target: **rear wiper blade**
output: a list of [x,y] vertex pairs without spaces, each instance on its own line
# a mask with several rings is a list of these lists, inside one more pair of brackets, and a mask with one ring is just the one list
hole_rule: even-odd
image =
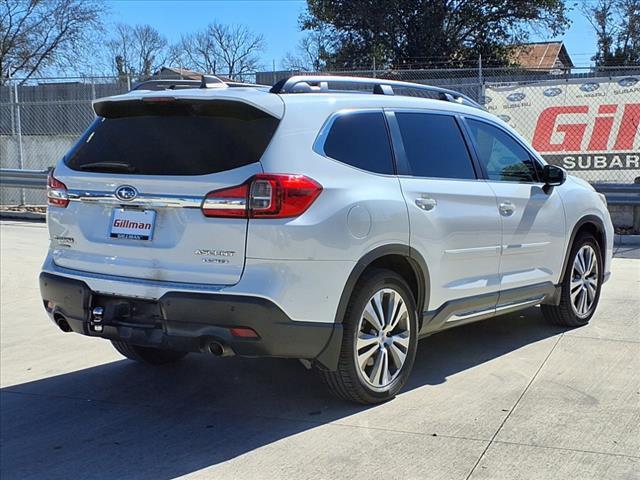
[[99,171],[135,173],[139,173],[138,169],[128,164],[120,162],[96,162],[94,163],[87,164],[80,166],[80,170],[89,171]]

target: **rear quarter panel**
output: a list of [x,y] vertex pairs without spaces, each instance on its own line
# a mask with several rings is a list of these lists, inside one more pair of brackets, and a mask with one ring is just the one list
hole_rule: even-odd
[[340,102],[332,103],[327,102],[295,105],[287,103],[287,111],[274,138],[261,161],[265,172],[303,174],[322,184],[323,191],[307,211],[297,218],[275,220],[267,219],[253,219],[249,221],[247,245],[247,258],[322,261],[332,260],[357,261],[368,252],[379,246],[387,244],[409,244],[409,227],[407,210],[397,177],[366,172],[318,154],[313,149],[314,142],[323,124],[333,112],[341,110]]

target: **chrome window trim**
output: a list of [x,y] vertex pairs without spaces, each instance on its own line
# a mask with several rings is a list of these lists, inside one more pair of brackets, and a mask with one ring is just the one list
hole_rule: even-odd
[[[466,182],[476,182],[484,180],[481,175],[482,172],[478,172],[476,167],[473,153],[465,135],[465,127],[461,122],[461,115],[457,112],[448,110],[429,108],[405,107],[385,107],[384,110],[394,115],[398,113],[434,114],[452,117],[456,122],[469,157],[475,177],[471,178],[445,177],[423,176],[412,174],[398,174],[399,178],[447,181]],[[404,150],[404,143],[402,143],[402,150],[408,164],[408,159]],[[397,123],[398,133],[400,136],[400,142],[403,142],[398,124]]]
[[[330,114],[321,127],[312,146],[312,151],[317,154],[323,157],[358,171],[383,177],[396,177],[396,173],[386,174],[360,168],[349,164],[328,155],[324,150],[324,145],[333,125],[337,119],[343,116],[354,114],[371,113],[379,112],[383,117],[386,125],[386,118],[384,118],[385,112],[383,107],[364,107],[362,108],[350,108],[337,111]],[[392,139],[388,137],[392,166],[395,172],[395,164]]]
[[[498,129],[507,135],[511,139],[525,150],[530,156],[532,161],[536,163],[537,168],[540,172],[546,163],[537,152],[524,143],[501,125],[488,118],[467,113],[460,115],[465,123],[465,128],[470,128],[466,123],[466,119],[470,119],[482,122]],[[539,180],[532,182],[521,182],[509,180],[494,180],[487,177],[485,180],[489,182],[509,183],[535,185],[544,185],[544,183]],[[468,136],[474,141],[471,135]],[[473,146],[475,149],[475,144]]]

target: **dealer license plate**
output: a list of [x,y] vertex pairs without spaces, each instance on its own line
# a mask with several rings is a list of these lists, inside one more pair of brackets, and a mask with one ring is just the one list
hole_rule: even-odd
[[120,208],[114,210],[111,221],[109,234],[111,238],[142,240],[152,240],[155,223],[156,212],[152,210],[137,210]]

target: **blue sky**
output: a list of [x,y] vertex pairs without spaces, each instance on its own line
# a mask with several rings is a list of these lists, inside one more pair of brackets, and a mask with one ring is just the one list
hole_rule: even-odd
[[[111,0],[109,3],[111,11],[111,21],[117,22],[149,24],[161,32],[172,42],[177,41],[180,35],[202,29],[209,23],[215,20],[221,23],[236,24],[244,24],[257,33],[261,33],[265,38],[267,48],[263,55],[265,69],[271,69],[274,60],[278,69],[281,60],[288,51],[294,51],[301,34],[298,25],[298,18],[305,9],[306,1],[302,0],[233,0],[199,1],[185,0],[181,1],[163,0]],[[574,23],[561,39],[564,41],[570,55],[577,66],[588,66],[597,46],[595,36],[587,21],[580,12],[574,10],[569,14]],[[531,40],[549,40],[535,37]],[[576,1],[566,2],[573,5]]]

